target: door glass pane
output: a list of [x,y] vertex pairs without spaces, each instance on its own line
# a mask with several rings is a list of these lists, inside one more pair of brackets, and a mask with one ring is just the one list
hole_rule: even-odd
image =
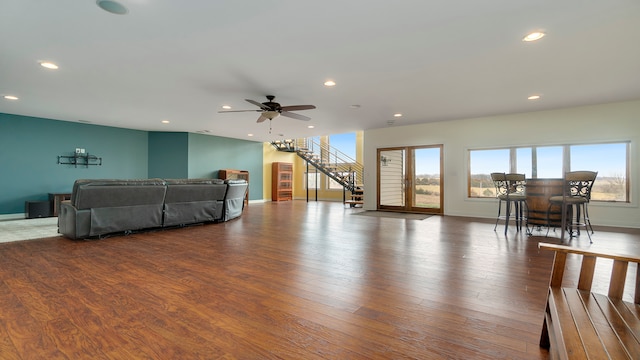
[[413,207],[430,208],[439,208],[441,203],[440,198],[440,148],[420,148],[414,150],[414,164],[415,174],[413,178]]
[[379,162],[380,176],[379,180],[380,192],[380,205],[385,206],[405,206],[405,150],[384,150],[380,152]]

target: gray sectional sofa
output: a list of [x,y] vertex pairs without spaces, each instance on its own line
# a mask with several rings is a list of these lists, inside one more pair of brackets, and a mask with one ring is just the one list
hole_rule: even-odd
[[127,180],[107,179],[101,180],[83,179],[74,181],[71,199],[61,204],[58,222],[58,232],[71,239],[98,237],[114,233],[125,233],[146,229],[170,227],[206,222],[216,222],[227,221],[241,216],[248,184],[245,180],[198,179],[155,179]]

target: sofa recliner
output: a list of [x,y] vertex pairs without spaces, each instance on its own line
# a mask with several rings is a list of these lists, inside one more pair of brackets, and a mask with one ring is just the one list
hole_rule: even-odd
[[[155,228],[185,225],[203,222],[212,222],[227,221],[242,215],[244,195],[249,185],[245,180],[230,180],[226,181],[215,179],[159,179],[125,180],[107,179],[99,180],[81,179],[74,182],[71,199],[61,204],[58,222],[58,232],[72,239],[96,237],[112,233],[126,232]],[[236,199],[241,195],[241,200]]]
[[164,202],[164,212],[163,227],[176,226],[195,223],[218,221],[223,218],[224,201],[227,190],[227,186],[222,179],[167,179],[166,182],[167,187]]
[[224,202],[224,222],[238,217],[241,215],[244,208],[244,203],[246,194],[248,187],[246,180],[234,179],[223,180],[227,186],[227,193]]

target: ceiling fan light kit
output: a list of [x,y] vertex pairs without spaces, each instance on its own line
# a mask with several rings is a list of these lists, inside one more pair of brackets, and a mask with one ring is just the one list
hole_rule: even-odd
[[[291,112],[292,111],[308,110],[317,108],[313,105],[298,105],[282,106],[278,103],[274,102],[275,96],[273,95],[267,95],[266,97],[268,101],[261,103],[257,101],[249,99],[244,100],[248,102],[260,108],[261,109],[249,110],[233,110],[219,111],[219,113],[238,112],[259,112],[261,113],[257,120],[258,124],[267,120],[272,120],[280,115],[291,118],[304,121],[308,121],[312,118],[306,116]],[[270,130],[271,132],[271,125]]]
[[123,5],[117,2],[118,1],[108,0],[97,0],[96,3],[103,10],[113,14],[119,15],[123,15],[128,13],[128,9]]

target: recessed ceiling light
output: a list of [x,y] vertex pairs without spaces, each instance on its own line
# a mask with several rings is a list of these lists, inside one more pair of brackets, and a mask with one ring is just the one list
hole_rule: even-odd
[[402,117],[402,114],[400,113],[396,113],[392,116],[397,117]]
[[332,87],[336,85],[335,81],[332,80],[328,80],[324,82],[324,85],[328,87]]
[[127,13],[128,13],[128,9],[126,7],[119,3],[115,1],[111,0],[97,0],[96,3],[100,8],[110,13],[118,15],[123,15]]
[[230,107],[232,106],[227,105],[223,105],[222,108],[227,110],[232,108]]
[[165,124],[169,124],[171,122],[168,120],[162,120],[161,123]]
[[308,125],[308,128],[311,129],[315,128],[315,126],[313,125]]
[[58,69],[58,67],[55,63],[43,61],[44,62],[40,62],[40,65],[45,68],[54,70]]
[[4,95],[3,98],[9,100],[18,100],[19,98],[17,96],[11,95]]
[[539,95],[532,95],[527,98],[529,100],[537,100],[541,98],[541,96]]
[[247,136],[252,137],[255,135],[251,133],[250,133],[248,134],[247,135]]
[[546,35],[544,32],[536,31],[537,32],[533,32],[526,35],[522,40],[526,42],[530,42],[535,41],[540,39]]

